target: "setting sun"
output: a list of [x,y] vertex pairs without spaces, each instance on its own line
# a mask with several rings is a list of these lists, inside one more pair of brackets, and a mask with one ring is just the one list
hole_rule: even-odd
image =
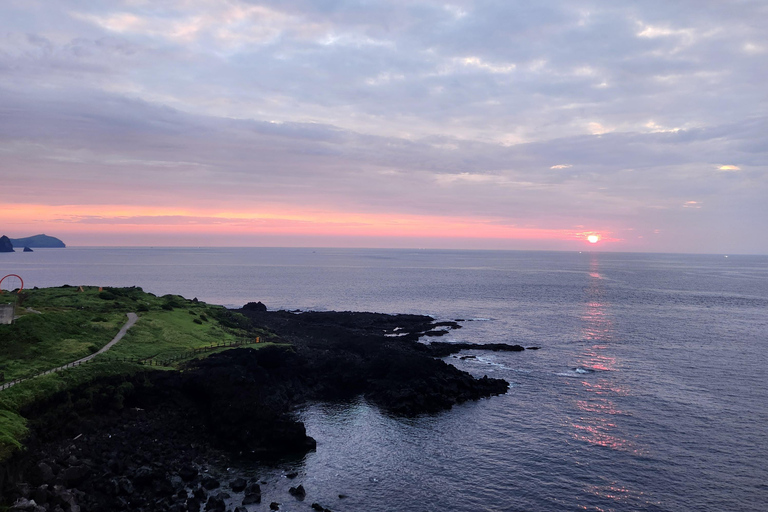
[[597,243],[599,240],[600,239],[598,235],[589,235],[587,238],[588,242],[592,243],[593,244]]

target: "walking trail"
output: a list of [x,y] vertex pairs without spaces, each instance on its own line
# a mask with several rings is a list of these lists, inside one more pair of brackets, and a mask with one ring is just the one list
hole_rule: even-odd
[[[101,349],[94,353],[88,356],[67,364],[44,372],[36,376],[39,376],[59,372],[65,369],[80,365],[89,361],[98,355],[105,353],[107,351],[114,345],[122,339],[130,327],[132,327],[138,319],[137,314],[132,312],[127,313],[128,320],[113,339]],[[7,389],[18,383],[28,380],[35,377],[29,377],[31,378],[17,380],[1,385],[0,390]]]

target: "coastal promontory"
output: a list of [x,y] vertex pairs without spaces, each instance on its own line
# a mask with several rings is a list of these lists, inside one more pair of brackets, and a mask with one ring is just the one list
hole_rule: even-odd
[[[254,303],[236,311],[173,295],[157,297],[138,288],[101,288],[85,286],[32,290],[18,296],[26,312],[11,326],[0,326],[0,343],[14,356],[3,363],[6,382],[38,374],[78,354],[99,353],[90,363],[60,372],[29,378],[0,393],[0,427],[9,433],[1,440],[0,461],[0,504],[69,503],[67,510],[95,511],[100,510],[216,510],[218,484],[206,473],[221,457],[260,460],[299,456],[314,448],[316,443],[293,412],[307,402],[342,402],[360,398],[396,417],[439,413],[459,403],[505,393],[510,385],[502,379],[477,378],[436,357],[420,339],[460,328],[458,322],[437,322],[429,316],[342,312],[307,312],[267,311],[263,304]],[[102,355],[100,350],[125,321],[125,313],[136,311],[140,317],[122,340]],[[229,482],[230,489],[247,487],[238,502],[260,503],[259,483]],[[46,361],[39,360],[38,353],[46,353]]]
[[32,236],[23,238],[10,239],[10,241],[14,247],[45,248],[65,248],[66,244],[58,238],[42,234]]

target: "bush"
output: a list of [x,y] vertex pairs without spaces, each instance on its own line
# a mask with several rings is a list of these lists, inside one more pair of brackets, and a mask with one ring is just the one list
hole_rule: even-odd
[[167,294],[162,297],[165,303],[170,305],[174,308],[183,308],[187,307],[187,301],[182,297],[177,295]]
[[147,312],[149,311],[149,307],[145,304],[139,304],[136,309],[139,312]]
[[168,303],[164,303],[161,307],[163,310],[172,311],[174,309],[172,305]]
[[203,323],[203,321],[202,320],[198,318],[194,318],[193,321],[194,323],[202,325]]
[[113,293],[109,291],[101,291],[98,296],[102,299],[105,300],[115,300],[119,297]]

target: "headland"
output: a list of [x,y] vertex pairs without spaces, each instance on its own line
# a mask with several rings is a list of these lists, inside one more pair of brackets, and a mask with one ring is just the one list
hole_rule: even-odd
[[[13,379],[21,374],[31,352],[49,351],[48,366],[81,350],[98,351],[124,320],[125,312],[138,311],[140,319],[120,343],[88,364],[59,374],[36,377],[0,393],[0,429],[5,429],[5,454],[0,473],[3,502],[20,510],[50,511],[129,510],[225,510],[236,498],[239,511],[262,500],[258,481],[225,481],[205,472],[214,461],[223,457],[265,461],[308,452],[316,444],[291,411],[308,402],[338,402],[361,397],[390,414],[406,416],[438,413],[459,403],[505,393],[510,385],[501,379],[475,378],[438,358],[450,353],[445,344],[421,343],[420,338],[438,336],[461,327],[459,321],[438,322],[427,316],[345,312],[303,312],[269,311],[258,302],[234,311],[177,296],[156,297],[137,288],[103,289],[72,287],[30,291],[21,305],[25,314],[11,326],[0,326],[0,342],[17,358],[5,364]],[[54,343],[46,343],[46,327],[66,334],[57,344],[68,344],[67,350],[53,356]],[[511,344],[498,350],[524,350]],[[221,485],[236,497],[225,497]]]

